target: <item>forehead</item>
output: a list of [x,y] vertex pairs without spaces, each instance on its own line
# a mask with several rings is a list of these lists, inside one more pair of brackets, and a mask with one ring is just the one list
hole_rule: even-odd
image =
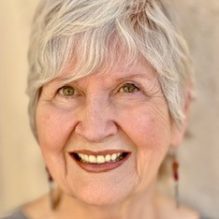
[[149,62],[142,58],[139,58],[134,62],[130,64],[127,64],[125,60],[121,61],[120,61],[113,66],[108,66],[108,69],[107,67],[107,63],[104,69],[101,69],[101,68],[90,74],[82,75],[78,75],[74,72],[74,68],[69,67],[65,69],[61,75],[54,80],[56,82],[64,82],[62,83],[71,82],[78,82],[78,83],[82,82],[87,83],[94,80],[94,81],[108,84],[125,79],[129,79],[136,78],[144,80],[150,82],[148,81],[153,81],[157,78],[158,74]]

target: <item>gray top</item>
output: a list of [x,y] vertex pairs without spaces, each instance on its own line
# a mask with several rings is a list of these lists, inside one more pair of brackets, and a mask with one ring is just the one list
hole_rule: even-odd
[[28,219],[22,212],[21,210],[15,210],[17,211],[13,211],[15,212],[9,215],[4,217],[0,217],[0,219]]
[[[16,211],[12,214],[8,216],[4,217],[0,217],[0,219],[29,219],[21,212],[23,211],[18,210]],[[200,219],[211,219],[209,218],[205,218],[201,217]]]

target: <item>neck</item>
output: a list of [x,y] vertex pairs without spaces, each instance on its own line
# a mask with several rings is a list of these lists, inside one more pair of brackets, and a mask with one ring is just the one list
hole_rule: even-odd
[[134,195],[130,196],[125,200],[118,203],[113,204],[109,205],[104,205],[99,206],[87,204],[69,196],[63,195],[62,200],[59,207],[55,212],[61,218],[65,219],[69,218],[69,214],[73,218],[88,219],[86,218],[99,219],[137,219],[135,218],[142,219],[158,219],[157,208],[156,193],[154,188],[147,192],[140,192]]

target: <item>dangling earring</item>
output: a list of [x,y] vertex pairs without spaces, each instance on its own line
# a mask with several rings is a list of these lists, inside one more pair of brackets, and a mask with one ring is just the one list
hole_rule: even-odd
[[172,171],[174,183],[174,194],[176,203],[176,207],[178,208],[180,207],[179,194],[179,163],[177,159],[176,153],[175,151],[172,155]]
[[52,210],[55,210],[56,206],[57,208],[58,201],[55,193],[54,186],[54,182],[52,177],[47,167],[45,167],[47,175],[48,182],[49,188],[49,198],[50,206]]

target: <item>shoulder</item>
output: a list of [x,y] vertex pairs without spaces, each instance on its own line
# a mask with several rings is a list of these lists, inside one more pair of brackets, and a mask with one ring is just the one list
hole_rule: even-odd
[[48,200],[47,196],[44,196],[40,198],[31,202],[25,204],[19,208],[18,208],[13,211],[2,217],[0,215],[0,219],[30,219],[43,218],[50,219],[51,217],[49,214],[49,210],[47,209],[51,209],[49,207]]
[[13,212],[2,217],[0,217],[0,219],[28,219],[24,214],[21,209],[18,209],[14,211]]
[[33,201],[26,204],[22,207],[22,211],[23,211],[26,216],[27,214],[27,219],[33,219],[44,218],[48,219],[52,218],[52,216],[51,207],[50,209],[48,194],[45,195]]
[[189,207],[182,205],[178,208],[177,209],[176,204],[174,200],[168,197],[160,195],[159,197],[159,201],[160,211],[163,217],[163,218],[172,219],[176,219],[174,218],[181,219],[202,219],[197,211]]
[[198,212],[190,208],[184,206],[184,208],[183,206],[180,210],[179,208],[179,215],[180,215],[179,219],[201,219],[201,218]]

